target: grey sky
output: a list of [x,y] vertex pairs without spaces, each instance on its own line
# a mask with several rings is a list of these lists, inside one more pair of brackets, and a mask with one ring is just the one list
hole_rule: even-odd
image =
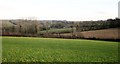
[[0,19],[12,19],[21,18],[34,17],[38,19],[45,20],[78,20],[76,21],[83,20],[104,20],[110,18],[114,18],[118,16],[118,1],[120,0],[0,0]]

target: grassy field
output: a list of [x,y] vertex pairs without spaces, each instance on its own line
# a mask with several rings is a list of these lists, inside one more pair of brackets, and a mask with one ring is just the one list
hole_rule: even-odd
[[3,49],[3,56],[2,61],[5,62],[114,62],[118,61],[118,44],[117,42],[101,41],[88,40],[72,39],[61,39],[45,38],[40,38],[18,37],[2,37],[3,43],[2,41]]

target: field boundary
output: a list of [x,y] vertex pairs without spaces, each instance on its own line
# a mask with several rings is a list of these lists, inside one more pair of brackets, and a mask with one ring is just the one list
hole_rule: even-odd
[[46,34],[42,36],[37,36],[35,33],[34,36],[30,36],[30,34],[25,35],[23,36],[20,34],[14,34],[16,33],[10,34],[2,34],[2,36],[11,36],[24,37],[37,37],[50,38],[59,38],[72,39],[85,39],[96,40],[100,40],[113,41],[120,41],[120,33],[119,35],[120,31],[120,28],[112,28],[108,29],[105,29],[97,30],[85,31],[81,32],[71,33],[57,34]]

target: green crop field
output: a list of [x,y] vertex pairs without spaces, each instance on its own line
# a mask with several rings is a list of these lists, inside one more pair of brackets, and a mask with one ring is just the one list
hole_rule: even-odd
[[2,61],[5,62],[117,62],[118,60],[118,43],[116,42],[104,41],[90,40],[74,39],[64,39],[48,38],[40,38],[24,37],[2,37],[2,48],[3,46]]

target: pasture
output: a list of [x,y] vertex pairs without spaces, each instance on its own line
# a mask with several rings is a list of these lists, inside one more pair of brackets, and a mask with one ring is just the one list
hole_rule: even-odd
[[118,42],[103,41],[93,40],[74,39],[65,39],[49,38],[41,38],[25,37],[2,37],[2,45],[3,49],[2,56],[2,61],[5,62],[117,62],[118,60]]

